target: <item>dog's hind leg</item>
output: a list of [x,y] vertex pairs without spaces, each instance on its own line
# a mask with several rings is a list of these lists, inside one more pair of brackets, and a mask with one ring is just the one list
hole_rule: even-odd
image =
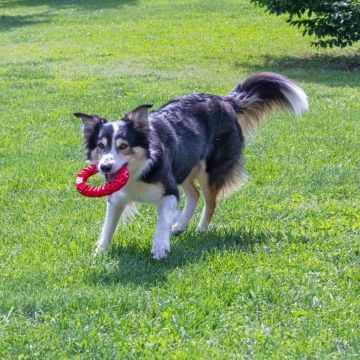
[[102,250],[107,249],[111,244],[111,239],[115,231],[117,225],[119,221],[121,215],[127,203],[112,203],[109,196],[107,203],[107,206],[105,222],[103,227],[102,232],[95,251],[94,256]]
[[187,229],[190,221],[195,211],[199,198],[200,194],[194,183],[194,180],[192,176],[189,176],[182,185],[181,185],[184,191],[185,197],[185,204],[184,208],[181,213],[176,222],[172,227],[172,233],[176,235],[180,234]]
[[211,221],[213,215],[215,211],[218,190],[212,189],[209,184],[209,178],[207,172],[202,172],[198,177],[200,185],[204,195],[204,200],[205,202],[200,221],[197,227],[197,231],[206,231]]

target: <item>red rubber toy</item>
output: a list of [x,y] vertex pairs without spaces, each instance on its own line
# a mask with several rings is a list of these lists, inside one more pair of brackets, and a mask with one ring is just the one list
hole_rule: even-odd
[[90,186],[86,184],[88,178],[96,174],[98,171],[97,165],[93,164],[79,172],[77,175],[75,186],[79,193],[85,196],[90,197],[99,197],[108,196],[121,189],[127,182],[129,177],[129,173],[125,164],[120,169],[115,179],[110,182],[107,182],[106,185],[96,186]]

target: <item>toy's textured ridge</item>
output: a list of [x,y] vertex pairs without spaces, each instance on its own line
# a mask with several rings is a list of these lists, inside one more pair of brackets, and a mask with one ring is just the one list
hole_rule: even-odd
[[97,165],[93,164],[79,172],[77,175],[75,186],[79,193],[85,196],[90,197],[99,197],[108,196],[121,189],[127,182],[129,177],[129,173],[126,165],[122,166],[119,171],[114,180],[108,182],[104,185],[98,186],[91,186],[86,184],[86,182],[91,176],[95,175],[98,171]]

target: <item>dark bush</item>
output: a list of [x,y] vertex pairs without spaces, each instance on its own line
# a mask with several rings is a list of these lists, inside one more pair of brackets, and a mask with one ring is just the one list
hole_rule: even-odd
[[251,0],[251,2],[259,6],[266,8],[269,13],[279,15],[284,14],[288,14],[287,22],[291,25],[299,28],[303,28],[303,35],[314,35],[316,40],[311,43],[317,47],[341,47],[350,46],[355,42],[360,40],[360,0],[338,1],[320,1],[316,0],[312,1],[290,0]]

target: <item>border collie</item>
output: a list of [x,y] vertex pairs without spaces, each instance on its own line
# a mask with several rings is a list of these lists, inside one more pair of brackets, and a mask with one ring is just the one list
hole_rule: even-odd
[[[152,203],[156,205],[158,219],[152,242],[152,255],[157,260],[165,258],[170,250],[170,233],[178,234],[186,230],[197,206],[200,194],[195,182],[199,183],[205,203],[197,230],[204,231],[208,228],[218,200],[236,189],[243,179],[242,153],[244,145],[244,136],[260,122],[264,114],[275,108],[287,110],[298,116],[308,107],[307,96],[294,82],[282,75],[268,72],[262,72],[254,75],[237,86],[226,97],[202,93],[193,93],[176,98],[170,101],[155,111],[149,112],[152,105],[146,104],[140,106],[128,113],[120,120],[109,122],[100,116],[81,113],[73,114],[82,120],[86,157],[89,162],[97,164],[100,172],[105,175],[108,181],[115,177],[122,165],[127,164],[130,175],[128,183],[119,191],[108,197],[105,223],[96,249],[96,253],[109,247],[121,214],[135,202]],[[179,196],[179,184],[183,189],[185,196],[185,205],[181,213],[178,212]]]

